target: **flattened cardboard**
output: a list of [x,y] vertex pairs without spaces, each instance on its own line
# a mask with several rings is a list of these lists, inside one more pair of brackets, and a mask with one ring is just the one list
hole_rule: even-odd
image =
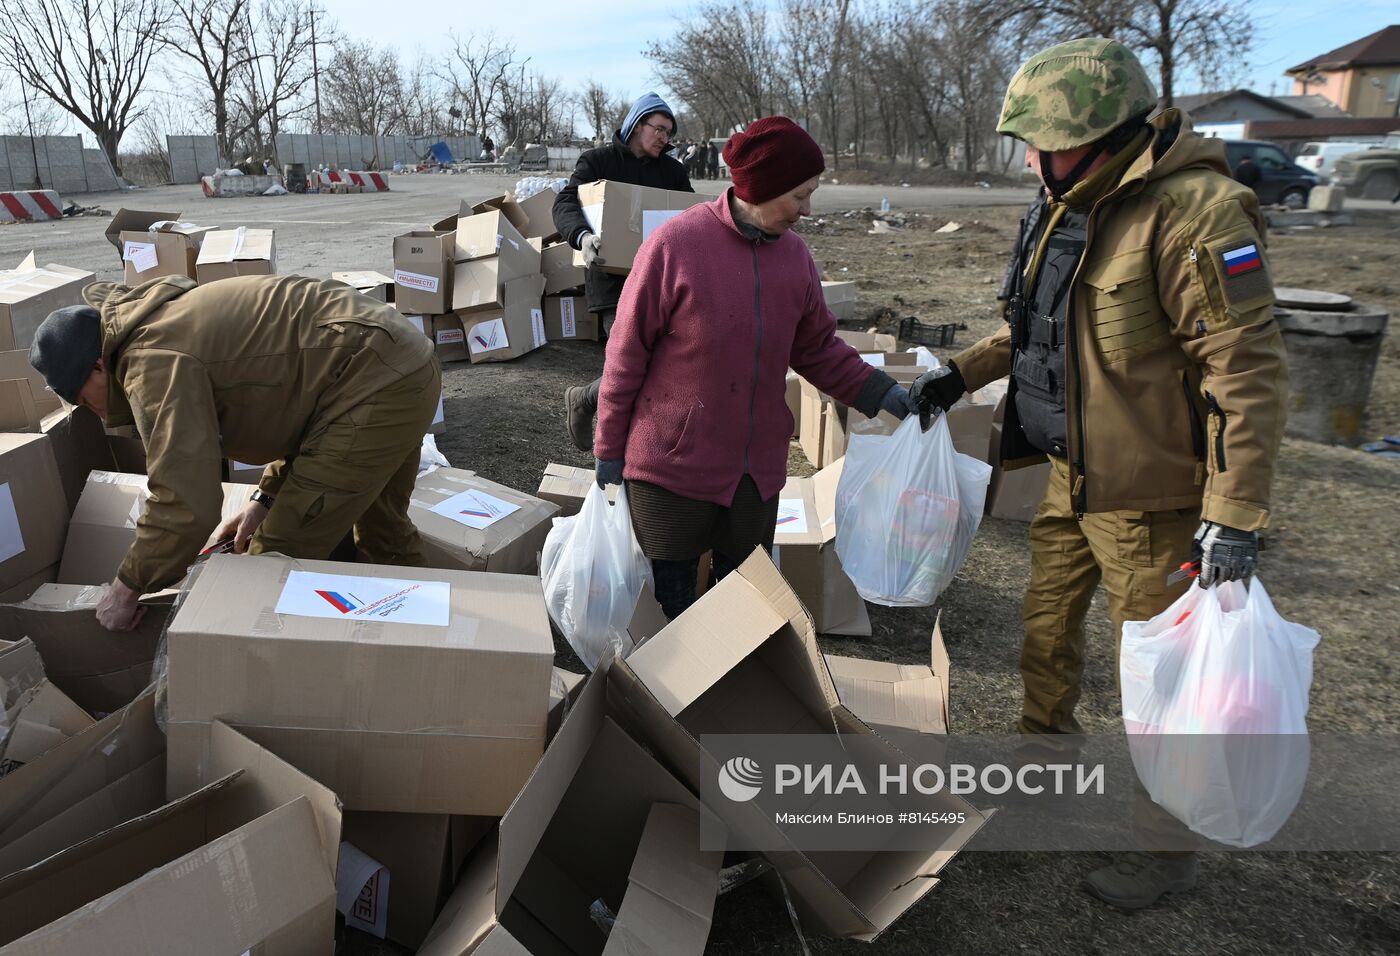
[[[840,703],[808,614],[766,556],[757,552],[658,635],[610,668],[609,701],[691,786],[698,787],[701,774],[718,773],[718,763],[701,747],[701,736],[708,733],[841,733],[855,760],[897,761],[896,752]],[[936,884],[934,877],[986,820],[983,815],[960,798],[948,795],[939,809],[965,813],[967,820],[938,851],[824,854],[810,857],[794,847],[764,855],[784,879],[803,924],[834,936],[872,940]],[[765,834],[765,840],[779,839],[772,819],[756,804],[727,802],[712,808],[732,832]]]
[[426,230],[410,232],[396,237],[393,242],[394,282],[394,300],[396,308],[401,312],[419,314],[445,314],[452,309],[452,268],[454,249],[454,232],[450,230]]
[[822,281],[822,287],[823,295],[828,309],[835,315],[838,320],[849,320],[854,318],[857,294],[855,281]]
[[[144,513],[147,496],[145,476],[111,472],[91,472],[69,524],[58,581],[67,584],[104,584],[112,580],[137,536],[137,523]],[[256,487],[248,484],[222,483],[221,521],[237,515],[247,504]],[[205,545],[212,544],[217,528],[210,528],[210,538]]]
[[43,584],[22,602],[0,605],[0,638],[14,640],[24,635],[30,638],[42,656],[48,677],[81,707],[93,714],[110,714],[134,700],[150,682],[153,662],[175,592],[167,591],[141,598],[146,611],[135,630],[117,633],[108,631],[96,621],[95,610],[105,587],[62,584]]
[[50,681],[46,679],[24,693],[16,706],[0,764],[0,775],[7,774],[41,756],[49,750],[95,723],[93,719]]
[[394,282],[393,278],[374,271],[332,271],[330,275],[331,279],[349,285],[361,294],[385,303],[394,304]]
[[52,263],[36,268],[31,264],[32,256],[22,267],[14,270],[0,270],[0,350],[28,349],[38,326],[51,311],[70,305],[82,304],[81,291],[96,278],[92,272]]
[[[536,496],[559,506],[559,513],[554,517],[567,517],[578,513],[589,488],[596,482],[596,472],[592,469],[564,465],[551,462],[546,465]],[[620,485],[608,485],[605,491],[608,501],[615,504]]]
[[631,956],[643,953],[665,953],[669,956],[702,956],[710,930],[717,893],[721,852],[699,850],[700,814],[694,810],[677,804],[657,803],[652,806],[629,875],[629,885],[615,919],[603,956]]
[[280,956],[334,952],[334,870],[341,816],[333,794],[223,725],[215,726],[212,762],[219,774],[211,785],[121,824],[0,881],[0,936],[14,953],[91,952],[122,954],[255,952]]
[[68,513],[51,440],[44,434],[0,434],[0,591],[8,590],[40,573],[60,559],[68,524]]
[[896,664],[827,654],[825,659],[842,704],[878,733],[948,734],[949,662],[940,627],[941,620],[936,620],[931,640],[929,665]]
[[597,341],[600,336],[600,321],[598,315],[588,311],[586,299],[583,295],[547,296],[543,300],[544,325],[546,337],[549,341]]
[[817,632],[850,636],[870,636],[871,628],[867,607],[842,567],[835,548],[835,499],[844,459],[839,459],[810,478],[789,478],[779,499],[800,500],[803,504],[806,532],[801,534],[776,533],[774,541],[773,560],[802,603],[811,612]]
[[[538,581],[528,576],[293,560],[278,556],[216,555],[209,558],[168,628],[170,791],[184,793],[211,779],[206,749],[210,722],[220,718],[334,790],[349,809],[498,816],[509,805],[542,753],[554,646]],[[450,624],[439,626],[277,614],[274,610],[291,571],[448,583]]]
[[656,220],[703,202],[712,201],[710,196],[690,192],[672,191],[605,180],[579,185],[578,198],[592,229],[602,240],[603,271],[616,274],[630,273],[636,255]]
[[540,292],[544,281],[540,275],[527,275],[507,283],[502,294],[504,308],[459,313],[463,324],[470,361],[474,364],[515,359],[546,344]]
[[[408,513],[422,536],[432,564],[436,567],[533,575],[538,572],[538,556],[558,508],[553,504],[488,480],[468,470],[441,468],[417,478]],[[431,511],[435,505],[466,490],[481,491],[519,507],[480,531]]]
[[574,257],[575,250],[567,243],[561,242],[544,248],[541,257],[541,273],[545,276],[546,282],[544,291],[546,295],[552,295],[582,288],[585,281],[585,269],[576,263]]
[[275,230],[239,227],[231,230],[214,230],[205,234],[196,261],[196,279],[201,284],[227,278],[250,275],[270,275],[276,272]]

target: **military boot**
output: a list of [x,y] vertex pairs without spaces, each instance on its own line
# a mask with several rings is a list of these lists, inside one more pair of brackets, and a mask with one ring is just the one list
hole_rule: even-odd
[[1195,887],[1197,878],[1197,860],[1195,854],[1173,857],[1159,857],[1140,852],[1130,852],[1120,856],[1114,863],[1091,872],[1083,881],[1083,886],[1092,894],[1104,902],[1123,909],[1134,910],[1151,906],[1165,894],[1186,891]]
[[574,386],[566,389],[565,397],[567,428],[573,444],[582,451],[588,452],[592,451],[593,445],[594,417],[596,409],[588,400],[588,386]]

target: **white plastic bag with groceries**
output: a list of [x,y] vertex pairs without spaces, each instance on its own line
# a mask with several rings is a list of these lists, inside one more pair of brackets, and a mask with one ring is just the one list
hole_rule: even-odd
[[602,489],[591,484],[578,515],[555,519],[542,548],[541,572],[548,613],[589,672],[613,656],[624,657],[633,649],[627,629],[643,586],[652,582],[651,566],[636,541],[624,489],[618,491],[616,505],[611,505]]
[[850,440],[836,499],[836,548],[843,568],[864,600],[891,606],[929,606],[952,580],[967,554],[982,517],[991,466],[954,450],[946,418],[940,414],[928,431],[922,431],[918,415],[910,415],[889,435],[853,433]]
[[1250,847],[1271,839],[1292,814],[1306,783],[1310,753],[1306,722],[1316,631],[1282,619],[1256,576],[1248,587],[1238,581],[1205,589],[1194,587],[1153,620],[1124,623],[1120,660],[1123,717],[1134,766],[1150,797],[1198,834],[1229,846]]

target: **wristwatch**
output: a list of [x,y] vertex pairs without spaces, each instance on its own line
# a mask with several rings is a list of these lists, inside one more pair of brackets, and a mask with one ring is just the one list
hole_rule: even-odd
[[274,505],[275,500],[274,496],[268,495],[260,489],[253,491],[250,497],[250,501],[260,504],[269,509]]

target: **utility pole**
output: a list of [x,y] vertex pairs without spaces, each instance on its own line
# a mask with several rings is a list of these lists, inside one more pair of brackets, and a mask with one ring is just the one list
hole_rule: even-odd
[[44,188],[40,174],[37,156],[37,149],[34,138],[34,131],[27,94],[26,84],[23,77],[20,77],[20,86],[31,147],[31,152],[35,167],[35,174],[36,188],[41,190]]
[[310,10],[313,69],[313,84],[316,114],[316,133],[320,134],[322,130],[322,119],[321,104],[319,92],[319,74],[316,32],[316,8],[313,3]]

